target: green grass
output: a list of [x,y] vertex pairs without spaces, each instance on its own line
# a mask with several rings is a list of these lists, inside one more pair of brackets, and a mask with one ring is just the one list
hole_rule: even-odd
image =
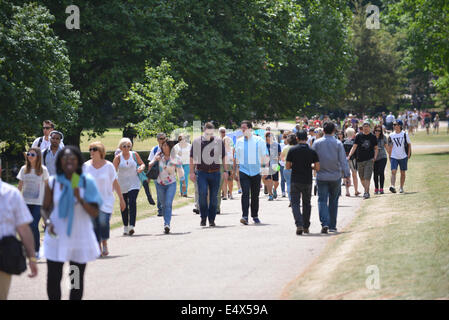
[[[406,184],[406,194],[386,194],[382,196],[375,196],[364,202],[356,217],[347,229],[347,233],[342,234],[327,248],[310,273],[305,275],[292,285],[289,291],[289,298],[300,299],[449,299],[449,155],[449,151],[437,154],[419,154],[413,157],[410,163]],[[379,270],[381,288],[377,290],[367,290],[365,283],[367,278],[366,267],[374,264]],[[326,266],[331,266],[330,275],[326,282],[316,286],[322,274],[314,274],[314,270],[319,270]],[[308,290],[311,280],[315,278],[315,290]],[[385,178],[388,187],[389,177]],[[335,261],[339,261],[336,265],[332,265]]]
[[429,135],[427,135],[425,130],[420,129],[415,135],[410,137],[411,138],[412,146],[415,142],[415,144],[449,144],[449,134],[446,133],[446,128],[440,128],[440,130],[439,134],[433,134],[432,128]]
[[[98,137],[89,139],[88,134],[92,131],[85,130],[81,139],[80,147],[82,152],[87,152],[90,143],[96,141],[101,141],[105,146],[107,152],[112,152],[116,150],[120,140],[122,137],[122,130],[117,128],[109,128],[107,132],[105,132],[103,136]],[[155,137],[154,137],[143,140],[138,139],[140,138],[134,138],[133,150],[138,151],[148,151],[158,143]]]

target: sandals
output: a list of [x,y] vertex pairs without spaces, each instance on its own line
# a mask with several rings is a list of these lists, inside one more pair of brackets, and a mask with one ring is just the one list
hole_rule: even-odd
[[109,250],[108,252],[107,246],[103,246],[102,251],[102,256],[106,256],[109,255]]

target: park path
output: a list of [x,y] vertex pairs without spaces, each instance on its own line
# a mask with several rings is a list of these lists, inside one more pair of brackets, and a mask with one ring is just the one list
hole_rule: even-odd
[[[196,300],[213,299],[279,299],[285,286],[305,270],[320,254],[327,244],[338,236],[338,234],[321,235],[317,207],[317,196],[312,197],[311,235],[296,236],[293,217],[286,197],[269,202],[261,189],[260,210],[259,214],[262,224],[245,226],[239,223],[241,215],[240,195],[235,194],[235,199],[222,201],[222,214],[216,217],[217,228],[200,227],[200,218],[192,212],[192,204],[174,211],[171,234],[167,235],[163,234],[163,221],[161,217],[151,217],[137,222],[136,233],[133,237],[122,236],[122,228],[112,230],[109,244],[110,256],[89,263],[86,270],[84,299],[192,299]],[[13,278],[9,299],[46,299],[46,264],[43,260],[39,264],[39,276],[30,280],[25,273]],[[362,200],[354,197],[349,198],[342,196],[340,201],[338,226],[340,233],[353,218]],[[62,285],[63,299],[68,299],[67,277],[68,269],[66,264]]]

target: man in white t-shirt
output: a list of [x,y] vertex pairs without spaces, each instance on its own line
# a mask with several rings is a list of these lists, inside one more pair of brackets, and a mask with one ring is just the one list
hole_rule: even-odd
[[[19,234],[29,258],[29,265],[31,272],[30,277],[36,277],[38,272],[37,264],[37,260],[35,256],[34,241],[33,235],[29,225],[33,220],[31,215],[19,190],[16,188],[4,182],[0,179],[0,204],[1,211],[0,218],[0,239],[8,237],[15,237],[17,232]],[[8,295],[12,277],[12,275],[3,271],[0,271],[0,300],[6,300]],[[1,176],[1,158],[0,160],[0,178]]]
[[[32,148],[37,147],[35,148],[40,148],[42,152],[49,147],[50,147],[51,143],[50,138],[50,134],[54,129],[54,123],[50,120],[45,120],[43,123],[43,132],[44,136],[35,139],[32,145]],[[60,144],[62,149],[64,146],[64,144],[61,140]]]
[[[158,133],[157,136],[158,145],[152,148],[149,155],[148,160],[150,162],[153,160],[157,153],[161,151],[162,146],[166,140],[166,134],[164,133]],[[162,210],[162,206],[160,202],[159,198],[157,198],[157,202],[158,216],[163,216]]]
[[408,159],[410,159],[411,155],[411,144],[410,137],[402,130],[403,126],[402,121],[398,120],[393,123],[394,132],[389,135],[388,142],[387,151],[389,155],[391,166],[391,183],[390,190],[392,193],[396,193],[395,185],[397,169],[399,164],[401,173],[400,180],[400,193],[404,192],[404,186],[406,175]]

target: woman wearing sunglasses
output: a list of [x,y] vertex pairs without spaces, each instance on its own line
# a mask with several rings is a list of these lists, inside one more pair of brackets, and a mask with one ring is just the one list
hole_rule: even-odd
[[132,141],[128,138],[122,138],[119,143],[118,148],[122,151],[117,155],[116,155],[113,161],[113,165],[118,173],[118,181],[126,205],[125,209],[121,211],[124,228],[124,235],[133,235],[136,221],[137,199],[138,194],[141,187],[141,183],[138,174],[144,171],[145,165],[137,152],[131,151],[132,147]]
[[117,178],[117,174],[114,165],[109,161],[105,160],[106,151],[104,145],[100,142],[94,142],[89,145],[89,149],[91,160],[87,161],[83,166],[83,173],[89,173],[94,179],[103,201],[103,204],[101,205],[99,214],[94,223],[95,232],[102,256],[107,256],[109,253],[107,243],[110,233],[110,219],[113,212],[115,199],[113,194],[114,189],[119,198],[121,212],[127,208]]
[[384,136],[382,126],[377,124],[374,128],[374,132],[378,142],[378,153],[374,163],[374,176],[375,190],[375,194],[384,194],[384,189],[383,191],[385,176],[385,169],[387,162],[387,155],[385,147],[387,144],[387,138]]
[[22,166],[17,177],[19,181],[18,188],[22,193],[25,201],[33,217],[33,221],[30,226],[34,236],[36,254],[36,258],[39,258],[40,241],[39,224],[41,216],[40,210],[43,203],[45,189],[45,185],[48,183],[49,175],[47,168],[42,165],[42,157],[40,148],[36,147],[34,148],[30,148],[25,155],[26,160],[26,164]]

